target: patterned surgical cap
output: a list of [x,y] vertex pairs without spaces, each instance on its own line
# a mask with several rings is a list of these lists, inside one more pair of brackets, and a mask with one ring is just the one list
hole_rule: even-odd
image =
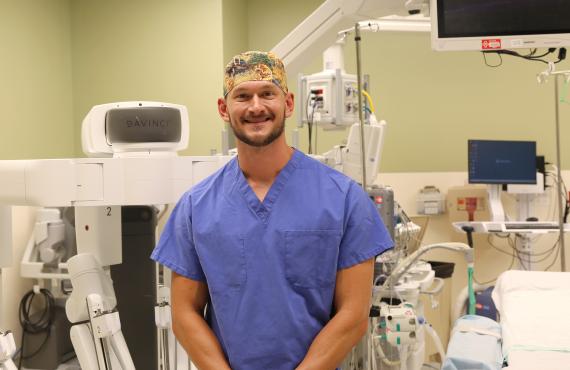
[[269,81],[275,84],[286,93],[288,92],[287,86],[285,69],[282,61],[274,54],[270,52],[254,51],[248,51],[234,56],[226,66],[225,70],[223,91],[225,97],[231,90],[242,82],[251,81]]

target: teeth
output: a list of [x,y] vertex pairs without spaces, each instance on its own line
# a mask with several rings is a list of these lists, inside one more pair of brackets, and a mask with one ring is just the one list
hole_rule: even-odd
[[263,122],[268,121],[268,118],[262,118],[264,119],[245,120],[246,122],[251,123],[259,123]]

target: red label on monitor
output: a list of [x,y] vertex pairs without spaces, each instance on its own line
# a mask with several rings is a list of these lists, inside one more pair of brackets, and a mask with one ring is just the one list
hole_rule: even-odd
[[375,196],[374,199],[375,203],[378,204],[382,204],[383,202],[383,197],[381,196]]
[[501,39],[482,39],[481,42],[481,48],[484,50],[488,50],[501,49]]

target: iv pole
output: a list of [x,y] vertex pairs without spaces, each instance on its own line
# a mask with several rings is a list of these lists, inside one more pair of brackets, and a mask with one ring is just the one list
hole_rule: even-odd
[[559,214],[559,237],[560,247],[561,269],[562,272],[566,272],[565,248],[564,235],[564,210],[562,200],[562,188],[561,165],[560,142],[560,118],[559,105],[560,101],[559,96],[559,78],[561,75],[565,76],[567,80],[570,78],[570,70],[562,71],[555,71],[555,66],[553,62],[549,62],[547,70],[540,73],[537,77],[538,83],[545,83],[549,76],[554,75],[555,79],[554,89],[555,95],[555,124],[556,146],[557,178],[557,190],[558,194],[557,198]]

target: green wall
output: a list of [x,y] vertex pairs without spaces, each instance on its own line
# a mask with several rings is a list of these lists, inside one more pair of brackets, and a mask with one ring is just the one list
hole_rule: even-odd
[[[431,51],[429,33],[362,33],[362,65],[364,73],[369,74],[371,79],[370,91],[374,100],[379,118],[387,120],[388,128],[380,170],[385,172],[466,171],[466,139],[471,138],[493,139],[536,140],[539,153],[546,155],[548,161],[555,162],[554,119],[554,94],[552,81],[545,85],[537,85],[536,74],[544,70],[546,65],[505,56],[501,68],[486,67],[481,54],[477,52],[456,52],[440,53]],[[321,4],[320,0],[287,1],[265,0],[250,0],[248,8],[249,32],[249,48],[270,49],[306,16]],[[561,108],[563,168],[570,168],[570,142],[568,138],[569,106],[564,104]],[[332,133],[319,131],[319,152],[341,142],[346,133]],[[352,35],[345,46],[345,65],[348,73],[356,73],[354,41]],[[303,73],[313,73],[322,70],[320,61],[310,61]],[[570,63],[566,61],[557,65],[557,69],[570,69]],[[289,84],[296,92],[296,78],[289,76]],[[266,8],[281,16],[268,18]],[[487,57],[490,64],[497,62],[497,56],[492,55]],[[295,118],[288,122],[289,130],[295,126]],[[307,133],[303,128],[300,138],[305,139]],[[306,150],[306,140],[302,140],[301,148]]]
[[[3,119],[0,123],[0,159],[82,156],[80,133],[81,121],[91,106],[112,101],[137,100],[156,100],[188,105],[191,126],[189,149],[182,154],[204,155],[220,148],[220,134],[223,124],[216,111],[216,100],[221,94],[223,66],[232,55],[246,49],[269,50],[323,1],[319,0],[163,0],[92,1],[88,0],[0,0],[0,46],[3,57],[0,61],[0,97],[4,105]],[[371,76],[371,91],[380,117],[389,121],[381,168],[385,172],[436,171],[460,171],[466,169],[466,139],[471,138],[537,140],[539,152],[554,162],[554,137],[553,82],[538,86],[535,77],[546,66],[505,56],[501,68],[486,68],[481,54],[476,52],[437,53],[432,51],[427,33],[363,33],[363,70]],[[568,105],[563,104],[561,113],[563,168],[570,168],[570,150],[564,150],[568,145]],[[318,131],[318,153],[343,141],[347,133]],[[345,48],[347,72],[355,73],[354,42],[350,38]],[[321,59],[308,61],[304,73],[321,71]],[[306,129],[300,129],[301,149],[307,148]],[[289,76],[289,88],[296,94],[297,76]],[[287,134],[297,127],[295,116],[287,124]],[[568,69],[570,65],[568,61],[558,64],[558,69]],[[496,62],[496,56],[489,56],[489,62]]]
[[[247,15],[248,4],[247,0],[222,0],[223,34],[223,65],[225,66],[233,56],[242,52],[248,49],[248,32]],[[224,125],[229,134],[229,140],[228,144],[229,148],[235,148],[235,138],[228,124],[224,122]]]
[[223,59],[224,65],[235,55],[248,49],[248,23],[246,22],[248,13],[248,0],[222,0],[223,32]]
[[[371,75],[371,90],[381,117],[387,120],[389,125],[381,170],[388,172],[445,171],[467,170],[467,139],[536,140],[538,153],[545,155],[550,162],[555,162],[553,82],[540,86],[536,80],[536,74],[543,70],[546,65],[505,56],[501,68],[491,68],[485,65],[482,54],[478,52],[436,52],[431,50],[429,34],[368,33],[363,36],[363,69]],[[570,141],[563,139],[563,145],[567,148],[563,161],[570,169]],[[499,58],[495,55],[488,55],[488,63],[495,63]],[[346,55],[353,55],[354,45],[349,45]],[[558,68],[568,68],[569,64],[565,62]]]
[[[221,93],[223,56],[221,2],[200,0],[152,0],[106,1],[74,0],[71,5],[72,23],[74,112],[76,127],[80,127],[82,119],[93,105],[117,101],[138,100],[160,101],[183,104],[188,107],[190,123],[189,149],[181,153],[188,155],[208,155],[211,149],[219,150],[221,145],[220,132],[222,125],[216,110],[216,99]],[[76,139],[76,155],[82,155],[79,135]]]
[[47,1],[27,0],[0,0],[0,89],[0,100],[2,104],[2,118],[0,122],[0,159],[45,158],[68,157],[73,155],[76,133],[72,119],[71,58],[69,0],[51,0]]

